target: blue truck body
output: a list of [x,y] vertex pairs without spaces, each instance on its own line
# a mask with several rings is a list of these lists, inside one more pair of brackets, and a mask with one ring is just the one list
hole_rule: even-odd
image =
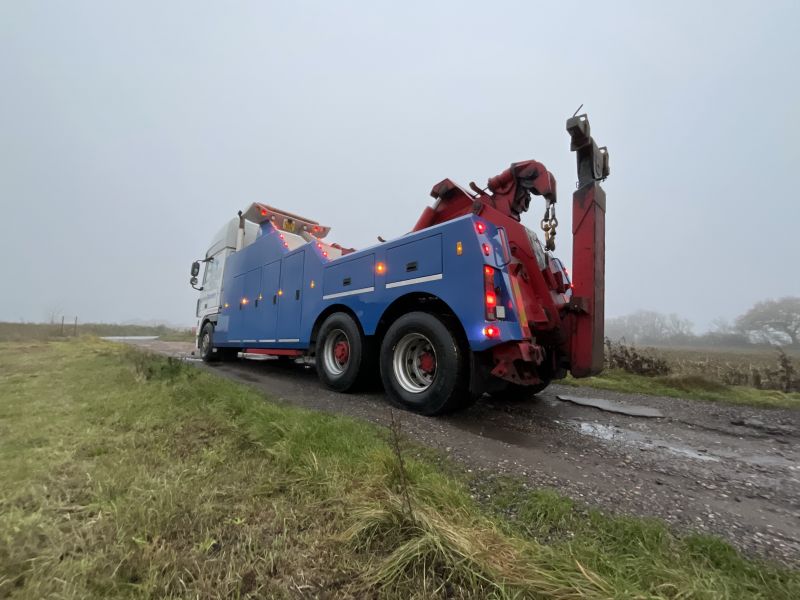
[[[290,250],[283,243],[280,230],[267,221],[261,224],[260,234],[254,242],[228,257],[222,284],[222,304],[217,319],[214,342],[217,347],[308,350],[311,346],[313,333],[327,315],[343,309],[355,316],[364,335],[373,336],[382,317],[394,303],[411,295],[433,296],[444,302],[460,322],[471,350],[480,351],[502,342],[522,339],[523,335],[513,303],[508,275],[503,268],[508,261],[508,249],[498,227],[484,221],[485,231],[478,234],[475,214],[462,217],[330,260],[314,240]],[[505,317],[492,322],[500,334],[489,340],[483,331],[487,324],[483,294],[485,264],[495,268],[494,282]]]
[[[197,302],[199,356],[207,362],[245,358],[303,357],[314,362],[322,386],[341,393],[359,389],[377,374],[391,403],[430,416],[464,408],[485,393],[497,398],[537,393],[569,372],[576,377],[596,376],[603,368],[605,194],[599,184],[609,175],[608,151],[594,142],[586,115],[574,115],[566,123],[577,159],[578,183],[572,199],[573,282],[561,261],[554,254],[557,225],[555,177],[538,160],[519,161],[487,181],[485,189],[471,183],[468,190],[447,178],[432,186],[433,205],[425,207],[409,234],[358,251],[323,242],[330,229],[317,222],[256,202],[221,229],[206,253],[202,287],[197,287],[201,261],[192,264],[190,284],[202,294]],[[545,244],[521,222],[534,195],[545,199],[545,213],[540,222]]]

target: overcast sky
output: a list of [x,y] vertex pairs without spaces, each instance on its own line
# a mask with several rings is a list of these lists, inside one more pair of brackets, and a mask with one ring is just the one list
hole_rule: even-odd
[[[188,285],[190,262],[203,255],[213,233],[239,210],[258,200],[310,217],[334,228],[327,239],[358,248],[408,232],[427,203],[431,186],[443,178],[482,183],[514,162],[535,157],[556,175],[560,189],[558,255],[571,262],[571,195],[576,175],[564,122],[583,102],[598,142],[610,148],[612,174],[607,183],[607,316],[618,316],[639,308],[679,313],[704,328],[716,317],[733,318],[761,298],[800,294],[800,202],[796,196],[800,151],[800,3],[794,2],[358,2],[26,2],[0,1],[0,249],[3,259],[0,319],[41,321],[55,311],[87,321],[163,320],[192,325],[196,294]],[[522,221],[536,229],[544,206],[537,197]]]

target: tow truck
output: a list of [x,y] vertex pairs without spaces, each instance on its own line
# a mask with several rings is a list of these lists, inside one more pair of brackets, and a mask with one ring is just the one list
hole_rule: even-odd
[[[447,178],[432,187],[433,204],[425,208],[410,233],[360,250],[325,241],[331,228],[313,220],[256,201],[227,224],[214,239],[203,259],[192,264],[190,284],[202,292],[197,303],[197,350],[204,361],[277,358],[313,360],[322,385],[338,392],[351,392],[379,378],[391,404],[430,416],[462,409],[485,393],[495,396],[537,394],[551,382],[568,374],[583,378],[601,372],[603,364],[605,193],[599,184],[609,175],[609,153],[594,142],[586,114],[569,117],[566,125],[577,160],[578,181],[573,197],[573,279],[554,253],[557,227],[555,177],[535,159],[515,163],[480,187],[473,182],[466,189]],[[534,195],[544,198],[543,241],[520,221]],[[206,267],[198,288],[201,263]]]

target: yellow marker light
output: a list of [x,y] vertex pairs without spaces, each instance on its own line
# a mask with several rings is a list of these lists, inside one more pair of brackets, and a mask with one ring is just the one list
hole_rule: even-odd
[[228,303],[224,303],[224,308],[228,308],[229,306],[229,304]]
[[315,287],[315,283],[314,280],[311,280],[310,283],[310,288],[314,289],[313,288]]
[[376,271],[378,274],[382,274],[386,271],[386,267],[384,263],[380,262],[378,262],[375,267]]
[[247,298],[243,298],[241,301],[241,304],[246,305],[250,302],[249,301]]
[[462,255],[463,251],[462,241],[458,241],[456,245],[456,253],[458,256]]
[[283,292],[280,288],[277,293],[279,297],[283,295]]

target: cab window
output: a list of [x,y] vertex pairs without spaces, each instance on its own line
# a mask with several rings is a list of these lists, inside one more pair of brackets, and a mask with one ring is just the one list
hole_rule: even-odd
[[206,263],[203,282],[203,287],[207,289],[214,289],[219,287],[221,282],[222,269],[224,264],[225,256],[225,251],[223,250],[212,257],[212,259]]

